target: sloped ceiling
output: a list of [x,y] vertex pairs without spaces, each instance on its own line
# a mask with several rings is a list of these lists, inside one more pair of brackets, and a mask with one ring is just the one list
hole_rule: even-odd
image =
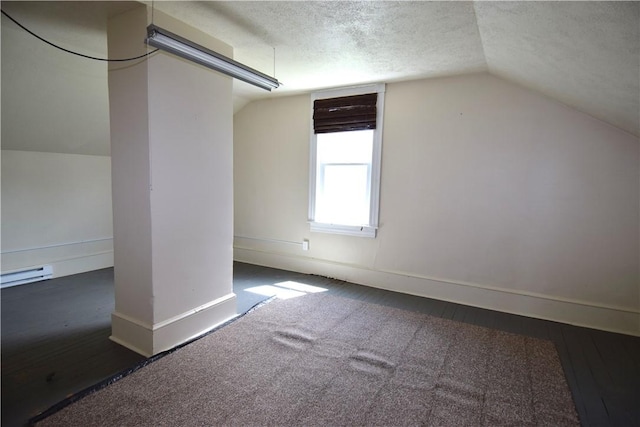
[[543,93],[559,101],[636,135],[640,135],[640,2],[392,2],[388,1],[288,2],[222,2],[156,2],[154,7],[177,17],[233,46],[236,60],[275,76],[285,85],[272,93],[267,93],[240,82],[233,83],[237,110],[251,100],[271,96],[277,96],[323,88],[372,82],[387,82],[486,71]]
[[[388,82],[478,72],[488,72],[539,92],[633,134],[640,135],[640,2],[571,2],[447,1],[443,2],[379,1],[175,1],[154,1],[153,6],[233,46],[236,60],[276,77],[285,85],[271,93],[234,80],[234,110],[238,110],[252,100],[312,91],[323,88],[377,82]],[[104,18],[136,5],[129,2],[68,2],[35,3],[18,9],[43,9],[37,13],[18,13],[16,17],[26,17],[24,24],[61,45],[78,50],[86,50],[84,40],[96,35],[78,23],[84,15],[88,22],[94,22],[98,13]],[[3,1],[3,8],[15,9],[21,4]],[[50,49],[33,39],[34,49]],[[68,36],[60,32],[69,21]],[[8,25],[7,31],[18,32],[16,25]],[[46,18],[59,24],[51,29]],[[26,40],[31,36],[15,34]],[[78,32],[87,31],[86,37]]]
[[630,132],[638,136],[640,91],[640,26],[639,3],[603,2],[482,2],[475,4],[476,15],[488,68],[490,72],[534,89]]

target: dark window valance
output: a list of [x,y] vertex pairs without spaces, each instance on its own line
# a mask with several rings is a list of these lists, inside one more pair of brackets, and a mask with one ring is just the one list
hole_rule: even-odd
[[319,99],[314,101],[314,111],[313,115],[314,125],[314,133],[324,133],[375,129],[377,112],[376,108],[377,100],[377,93],[367,94],[325,99]]

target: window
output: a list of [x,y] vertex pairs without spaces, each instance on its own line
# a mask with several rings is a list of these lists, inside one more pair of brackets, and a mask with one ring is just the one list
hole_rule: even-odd
[[378,224],[382,124],[385,84],[341,89],[314,93],[311,98],[313,114],[311,134],[309,220],[312,232],[322,232],[371,237],[375,237]]

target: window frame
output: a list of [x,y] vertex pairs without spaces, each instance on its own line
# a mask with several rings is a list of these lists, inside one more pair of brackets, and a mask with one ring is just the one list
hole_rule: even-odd
[[[377,234],[379,214],[382,142],[384,110],[384,99],[386,84],[377,84],[333,89],[315,92],[311,94],[310,144],[309,187],[309,201],[308,220],[311,232],[317,232],[374,238]],[[314,100],[374,93],[378,94],[376,106],[377,111],[376,118],[376,129],[374,129],[373,138],[371,168],[369,219],[369,224],[359,226],[316,222],[315,217],[317,165],[317,135],[314,131],[313,122]]]

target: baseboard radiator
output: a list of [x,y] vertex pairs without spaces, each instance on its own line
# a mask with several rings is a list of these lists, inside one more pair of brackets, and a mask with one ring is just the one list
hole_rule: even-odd
[[24,284],[49,279],[53,278],[52,277],[53,270],[51,265],[46,265],[40,267],[6,273],[1,275],[1,286],[2,288]]

